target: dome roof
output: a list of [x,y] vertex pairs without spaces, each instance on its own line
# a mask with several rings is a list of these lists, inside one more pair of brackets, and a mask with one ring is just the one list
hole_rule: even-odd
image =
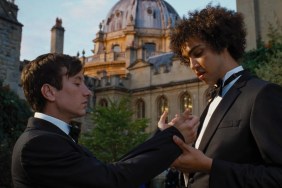
[[163,0],[121,0],[115,4],[110,11],[107,16],[103,24],[103,31],[106,33],[117,31],[124,29],[129,25],[133,25],[137,28],[163,29],[166,29],[174,26],[176,20],[179,19],[179,15],[172,6]]

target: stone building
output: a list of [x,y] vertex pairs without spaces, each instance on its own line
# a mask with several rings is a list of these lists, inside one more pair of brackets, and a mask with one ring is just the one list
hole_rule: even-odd
[[282,0],[236,0],[237,11],[243,13],[245,17],[245,21],[248,35],[247,36],[247,50],[257,49],[259,41],[263,41],[264,43],[268,43],[269,39],[268,32],[269,34],[269,28],[271,24],[275,28],[280,29],[280,33],[282,30],[282,10],[281,12],[282,4]]
[[[93,56],[81,58],[85,65],[85,74],[92,78],[91,84],[95,95],[91,101],[91,105],[100,104],[107,105],[107,98],[115,99],[122,96],[131,97],[137,118],[142,117],[150,118],[150,123],[148,131],[153,131],[162,112],[165,108],[169,110],[169,119],[173,117],[175,113],[180,113],[186,107],[191,108],[193,114],[200,115],[207,103],[208,87],[197,79],[188,67],[181,65],[179,61],[170,51],[169,45],[170,41],[169,36],[170,28],[174,27],[175,23],[180,17],[173,7],[164,0],[120,0],[110,9],[108,15],[101,23],[98,31],[94,40]],[[247,50],[257,48],[259,39],[265,42],[269,40],[267,35],[270,22],[276,27],[282,19],[282,15],[279,9],[282,5],[282,0],[237,0],[237,11],[244,13],[247,31]]]
[[[186,107],[191,108],[193,114],[200,115],[207,102],[207,86],[197,79],[188,67],[181,65],[178,59],[170,52],[169,45],[169,36],[170,28],[174,26],[176,21],[180,18],[175,9],[164,0],[120,0],[110,9],[108,15],[102,22],[94,40],[93,56],[87,57],[80,57],[85,64],[85,73],[88,79],[88,82],[95,94],[91,101],[91,106],[98,104],[102,104],[106,105],[108,98],[112,99],[123,96],[131,96],[136,113],[136,118],[141,117],[145,117],[151,119],[148,131],[153,130],[162,111],[165,109],[169,109],[169,118],[173,117],[175,113],[179,113]],[[22,91],[19,87],[20,63],[20,50],[22,31],[23,26],[17,19],[18,8],[15,4],[13,0],[0,0],[0,80],[3,80],[5,85],[9,85],[11,89],[21,95]],[[281,0],[237,0],[237,10],[245,15],[245,19],[248,33],[247,40],[247,49],[251,49],[256,48],[258,40],[268,41],[267,35],[269,24],[271,22],[274,26],[281,27],[282,13],[279,9],[282,2]],[[63,53],[64,33],[64,29],[62,26],[62,20],[57,18],[56,23],[51,30],[51,51]]]
[[198,80],[188,67],[181,65],[179,61],[174,55],[169,48],[170,40],[169,36],[170,30],[180,18],[178,14],[172,6],[163,0],[152,0],[148,1],[140,0],[120,0],[111,8],[106,18],[102,22],[94,40],[95,46],[93,50],[94,55],[87,57],[82,57],[85,69],[85,75],[92,78],[92,86],[95,93],[90,105],[107,105],[109,99],[114,100],[120,97],[131,97],[132,103],[136,118],[147,118],[151,121],[148,130],[149,132],[154,130],[161,115],[164,110],[168,110],[170,119],[177,113],[183,112],[185,108],[191,108],[193,114],[200,115],[207,102],[207,86]]
[[3,85],[9,85],[10,89],[11,89],[17,93],[21,93],[21,89],[19,86],[19,77],[20,73],[19,69],[20,65],[20,49],[22,33],[22,29],[23,25],[18,21],[17,17],[18,9],[17,5],[15,5],[13,0],[0,0],[0,80],[3,81]]

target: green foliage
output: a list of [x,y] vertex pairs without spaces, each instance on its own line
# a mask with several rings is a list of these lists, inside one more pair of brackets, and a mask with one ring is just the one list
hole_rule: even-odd
[[270,48],[265,47],[263,44],[260,44],[258,48],[254,50],[249,51],[245,53],[243,58],[242,59],[242,66],[246,69],[247,69],[252,73],[255,75],[256,75],[255,69],[256,69],[262,64],[263,64],[268,61],[269,57],[272,53],[273,55],[273,50]]
[[255,69],[257,76],[265,80],[278,84],[282,86],[282,65],[281,67],[282,61],[282,51],[280,51],[274,56],[270,58],[268,63],[263,64],[259,65],[259,67]]
[[10,90],[8,86],[3,86],[2,82],[0,82],[0,141],[0,169],[1,175],[0,177],[1,187],[11,187],[11,156],[13,147],[18,137],[22,132],[26,126],[27,120],[31,113],[30,109],[25,101],[20,99],[15,93]]
[[281,66],[282,62],[282,28],[278,23],[275,28],[272,24],[269,27],[269,31],[268,35],[269,39],[269,43],[265,45],[262,41],[258,48],[259,49],[248,51],[250,52],[246,52],[242,60],[242,64],[244,68],[249,70],[255,75],[265,80],[282,85],[282,70]]
[[115,101],[108,99],[109,103],[108,107],[97,106],[92,115],[92,118],[95,125],[93,129],[89,132],[81,136],[80,142],[88,148],[94,153],[97,158],[105,162],[112,162],[117,161],[120,157],[126,153],[135,146],[141,143],[148,137],[148,133],[145,132],[145,128],[147,127],[148,119],[141,119],[133,120],[132,117],[134,113],[133,112],[130,107],[130,100],[127,98],[123,98]]
[[268,41],[272,44],[282,44],[282,27],[279,21],[277,19],[275,26],[272,24],[269,25],[269,29],[268,36],[270,39],[270,41]]

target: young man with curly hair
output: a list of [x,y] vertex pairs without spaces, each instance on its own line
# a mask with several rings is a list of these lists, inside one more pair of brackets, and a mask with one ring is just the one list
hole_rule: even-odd
[[218,83],[220,88],[217,94],[211,100],[201,116],[197,139],[193,147],[186,144],[176,137],[174,137],[175,142],[182,148],[183,153],[172,166],[189,174],[188,188],[241,188],[272,187],[282,187],[282,113],[282,87],[254,77],[239,64],[239,60],[243,55],[246,44],[246,33],[242,14],[219,6],[213,6],[209,4],[204,9],[191,12],[177,24],[171,35],[171,48],[178,55],[182,62],[191,68],[199,79],[210,85]]

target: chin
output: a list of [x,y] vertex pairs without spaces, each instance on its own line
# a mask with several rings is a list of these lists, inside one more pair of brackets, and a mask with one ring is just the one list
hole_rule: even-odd
[[202,79],[200,80],[204,82],[204,83],[209,85],[210,84],[208,80],[204,79]]
[[80,118],[86,115],[86,110],[77,114],[77,117]]
[[215,83],[211,81],[204,81],[206,84],[212,86],[216,84],[217,83]]

